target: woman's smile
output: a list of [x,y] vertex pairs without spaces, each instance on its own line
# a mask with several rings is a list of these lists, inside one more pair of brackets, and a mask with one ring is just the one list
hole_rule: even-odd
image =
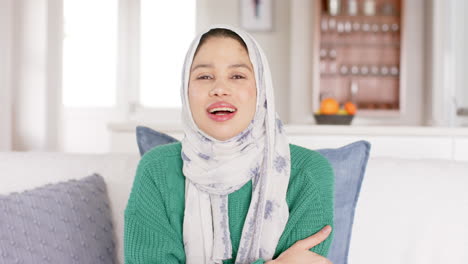
[[233,118],[237,112],[237,108],[231,104],[227,102],[221,101],[211,104],[207,109],[207,113],[209,117],[213,120],[217,122],[223,122],[229,120]]

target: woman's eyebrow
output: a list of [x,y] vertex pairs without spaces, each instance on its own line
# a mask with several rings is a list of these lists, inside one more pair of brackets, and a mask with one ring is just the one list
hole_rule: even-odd
[[191,72],[192,72],[199,68],[213,68],[213,65],[211,64],[199,64],[194,66],[193,66],[191,70]]
[[234,64],[229,66],[229,68],[233,68],[242,67],[248,69],[251,73],[252,71],[252,69],[246,64],[240,63],[242,64]]
[[[193,66],[191,70],[191,72],[192,72],[199,68],[212,68],[214,67],[213,64],[198,64],[194,66]],[[235,68],[242,67],[248,69],[251,73],[252,71],[252,70],[248,65],[243,63],[238,63],[240,64],[233,64],[228,66],[228,68]]]

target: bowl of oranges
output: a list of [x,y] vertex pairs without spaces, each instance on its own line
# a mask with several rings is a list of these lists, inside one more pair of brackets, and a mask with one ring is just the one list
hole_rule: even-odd
[[346,102],[340,106],[339,102],[333,98],[324,98],[320,104],[320,108],[314,115],[315,120],[317,124],[338,125],[350,125],[357,111],[357,108],[355,104],[351,102]]

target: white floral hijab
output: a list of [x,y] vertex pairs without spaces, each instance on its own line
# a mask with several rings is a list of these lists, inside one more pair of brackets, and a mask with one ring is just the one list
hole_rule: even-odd
[[[220,263],[224,260],[232,258],[232,246],[230,236],[228,210],[228,194],[236,191],[249,181],[252,181],[252,197],[247,216],[244,223],[239,247],[235,263],[250,263],[259,258],[271,260],[289,217],[289,212],[286,200],[286,194],[290,176],[290,157],[289,144],[280,119],[275,110],[274,96],[271,75],[267,59],[259,45],[248,33],[227,25],[213,25],[196,37],[189,49],[186,56],[183,71],[181,92],[183,129],[185,134],[182,145],[183,172],[186,178],[185,189],[185,208],[183,228],[183,237],[187,264]],[[214,28],[223,28],[231,30],[240,36],[247,45],[249,56],[255,72],[257,95],[257,104],[254,118],[246,129],[232,138],[225,141],[216,140],[198,128],[193,119],[190,109],[188,97],[188,85],[193,58],[202,35]]]

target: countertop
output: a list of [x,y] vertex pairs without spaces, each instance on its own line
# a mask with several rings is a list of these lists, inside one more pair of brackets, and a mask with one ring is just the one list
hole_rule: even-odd
[[[347,125],[298,125],[288,124],[284,126],[286,133],[293,135],[357,135],[380,136],[455,136],[468,137],[468,127],[442,127],[420,126],[369,126]],[[114,133],[133,133],[137,125],[147,126],[159,131],[171,133],[182,133],[182,125],[176,123],[172,124],[166,123],[148,123],[126,122],[114,122],[108,124],[108,129]]]

